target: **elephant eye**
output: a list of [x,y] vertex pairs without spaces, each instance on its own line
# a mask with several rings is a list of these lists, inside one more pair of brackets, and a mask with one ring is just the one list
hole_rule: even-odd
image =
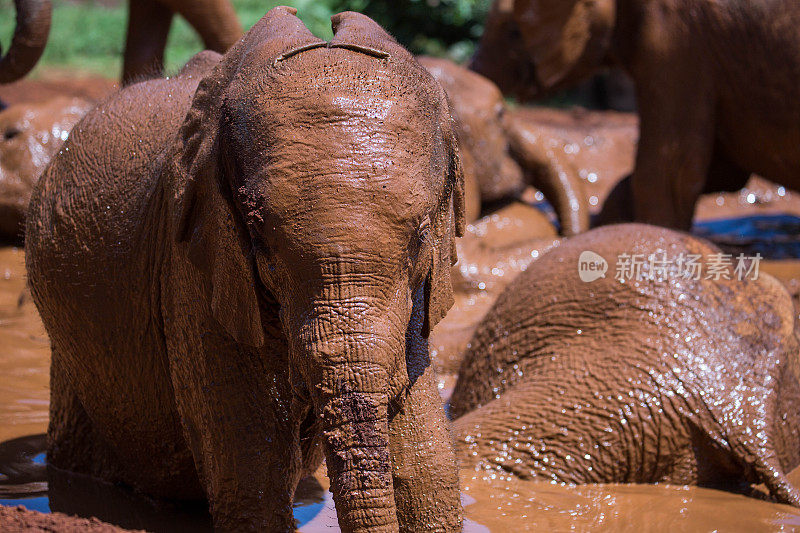
[[13,127],[6,130],[5,131],[3,135],[4,136],[4,140],[10,140],[18,136],[18,135],[22,133],[22,132],[19,128]]

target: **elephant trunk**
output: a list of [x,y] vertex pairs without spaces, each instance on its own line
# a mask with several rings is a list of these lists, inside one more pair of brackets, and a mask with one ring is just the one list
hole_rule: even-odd
[[529,182],[540,190],[553,206],[560,222],[562,235],[573,236],[588,231],[590,223],[590,211],[587,197],[579,174],[568,162],[560,160],[555,151],[540,140],[538,136],[530,132],[525,121],[515,116],[505,118],[505,128],[511,153],[523,168]]
[[49,34],[52,9],[50,0],[14,0],[17,14],[15,30],[10,49],[0,60],[0,83],[8,83],[18,80],[28,73],[36,65],[44,50]]
[[344,531],[363,532],[371,531],[390,532],[398,531],[398,524],[392,479],[388,431],[388,401],[385,393],[350,392],[329,400],[323,409],[323,439],[329,477],[340,524]]
[[342,531],[367,532],[399,531],[392,475],[392,463],[389,445],[389,402],[407,382],[405,363],[405,334],[411,311],[410,301],[398,296],[396,290],[381,291],[365,282],[361,287],[354,286],[351,280],[359,274],[351,274],[348,281],[335,281],[322,291],[322,297],[313,297],[312,311],[306,313],[295,340],[298,360],[310,388],[315,410],[319,419],[331,487]]

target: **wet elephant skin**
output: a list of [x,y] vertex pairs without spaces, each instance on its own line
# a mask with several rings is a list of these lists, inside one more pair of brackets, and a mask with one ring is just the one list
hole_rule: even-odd
[[463,233],[463,180],[454,129],[444,91],[406,50],[370,19],[352,12],[333,16],[334,39],[327,43],[310,34],[289,7],[272,10],[223,56],[208,51],[196,56],[177,77],[133,84],[87,114],[38,183],[29,210],[26,237],[26,263],[33,297],[52,342],[50,461],[56,467],[128,484],[150,495],[179,499],[208,498],[216,530],[282,531],[293,529],[292,500],[297,482],[325,459],[340,523],[344,531],[460,531],[461,515],[455,457],[429,359],[427,336],[453,303],[450,268],[454,260],[454,238]]
[[800,5],[792,0],[756,0],[745,2],[697,0],[495,0],[472,68],[493,80],[505,92],[529,98],[576,84],[609,63],[619,63],[635,81],[642,132],[629,195],[636,221],[689,230],[697,200],[703,191],[721,191],[742,189],[752,172],[794,189],[800,188],[800,101],[797,97],[800,84],[800,37],[795,29],[800,25]]
[[511,157],[504,127],[503,118],[506,112],[506,107],[499,89],[489,80],[448,60],[429,57],[419,57],[419,61],[444,88],[453,106],[459,125],[458,134],[462,153],[469,152],[474,160],[474,173],[478,182],[481,202],[494,202],[499,200],[519,197],[525,186],[521,168]]
[[[565,168],[558,159],[550,154],[549,137],[545,136],[534,140],[528,135],[521,135],[517,121],[508,119],[517,114],[509,111],[498,88],[489,80],[448,60],[422,57],[418,59],[444,88],[451,102],[459,125],[458,134],[465,174],[468,222],[477,219],[471,216],[474,208],[479,212],[482,206],[489,210],[500,204],[519,197],[528,183],[541,190],[554,207],[564,235],[574,235],[587,230],[589,226],[589,209],[580,179],[569,167]],[[476,182],[480,198],[474,198],[470,185]]]
[[[764,483],[774,500],[800,507],[800,497],[785,475],[800,462],[798,347],[792,302],[786,290],[772,277],[762,273],[756,281],[679,279],[674,268],[665,281],[615,280],[617,256],[622,253],[675,257],[701,253],[705,264],[718,249],[690,236],[650,226],[626,225],[600,228],[573,239],[544,255],[509,285],[479,327],[464,358],[451,402],[461,463],[522,478],[567,483],[654,483],[695,484],[743,491],[748,484]],[[601,255],[610,263],[606,277],[586,284],[578,278],[578,256],[587,249]]]

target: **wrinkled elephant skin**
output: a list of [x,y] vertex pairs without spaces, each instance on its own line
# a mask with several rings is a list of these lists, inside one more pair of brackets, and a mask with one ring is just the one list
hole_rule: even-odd
[[0,112],[0,239],[6,241],[15,241],[21,237],[24,227],[25,214],[32,191],[41,174],[53,155],[59,150],[73,127],[91,107],[90,103],[81,99],[60,97],[41,104],[20,104],[12,106]]
[[[800,507],[800,497],[785,475],[800,462],[800,398],[798,349],[792,301],[785,289],[772,277],[763,273],[756,279],[708,279],[705,269],[700,280],[680,278],[675,261],[665,270],[654,271],[655,280],[616,279],[622,253],[671,258],[701,254],[700,263],[707,266],[718,249],[690,236],[651,226],[624,225],[603,227],[570,240],[540,258],[510,284],[479,327],[464,358],[451,403],[460,457],[467,465],[520,477],[567,483],[652,483],[695,484],[737,490],[749,483],[764,483],[774,500]],[[580,255],[589,249],[609,261],[607,276],[588,283],[580,280],[577,269]]]
[[196,56],[177,77],[132,84],[93,110],[75,127],[63,150],[51,163],[33,193],[26,228],[26,263],[32,295],[52,342],[50,462],[59,467],[126,484],[152,495],[179,499],[207,497],[217,531],[284,531],[293,529],[292,501],[297,482],[325,461],[342,531],[460,531],[462,522],[455,457],[429,356],[427,336],[453,303],[450,269],[455,260],[455,239],[464,229],[464,185],[453,122],[444,91],[415,59],[370,18],[349,11],[332,17],[334,37],[327,43],[312,35],[288,7],[274,8],[222,57],[210,51]]
[[753,172],[790,188],[800,189],[800,56],[794,52],[800,48],[800,4],[793,0],[752,0],[744,3],[712,0],[495,0],[482,40],[471,67],[493,80],[506,93],[515,93],[527,98],[574,85],[609,63],[619,63],[635,81],[642,130],[627,200],[636,221],[689,230],[697,200],[703,192],[740,190]]

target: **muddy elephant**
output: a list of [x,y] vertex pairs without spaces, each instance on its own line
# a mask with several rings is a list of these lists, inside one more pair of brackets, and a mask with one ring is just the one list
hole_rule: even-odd
[[794,51],[800,48],[800,5],[792,0],[756,0],[744,3],[700,0],[497,0],[492,8],[485,33],[471,66],[497,83],[502,90],[525,98],[574,84],[607,63],[619,63],[635,81],[641,122],[641,135],[630,192],[635,220],[686,230],[691,226],[695,203],[702,192],[739,190],[753,172],[792,188],[800,188],[800,97],[800,57]]
[[0,59],[0,83],[10,83],[22,78],[33,69],[43,53],[49,34],[52,10],[52,6],[50,0],[14,0],[16,11],[16,25],[9,50]]
[[22,238],[25,216],[32,191],[42,172],[52,157],[61,147],[73,127],[92,106],[91,102],[78,98],[59,97],[43,103],[14,105],[0,112],[0,242],[6,241],[15,242]]
[[318,468],[324,456],[341,527],[346,531],[457,531],[462,522],[455,457],[430,364],[426,337],[452,304],[451,268],[455,237],[463,232],[463,183],[455,135],[445,93],[411,55],[370,19],[350,11],[332,17],[334,38],[326,43],[309,32],[290,7],[272,10],[222,57],[204,51],[176,77],[133,84],[88,114],[75,129],[36,187],[27,219],[26,262],[32,294],[52,342],[50,461],[57,467],[122,482],[152,495],[173,498],[207,497],[217,530],[285,531],[293,528],[292,497],[300,477]]
[[474,170],[480,191],[480,201],[489,202],[518,197],[525,186],[521,169],[511,157],[503,123],[506,107],[499,89],[489,80],[448,60],[429,57],[418,57],[419,61],[444,88],[453,106],[459,125],[458,133],[462,154],[469,152],[474,160]]
[[[515,476],[564,483],[644,483],[663,482],[742,490],[749,483],[764,483],[775,500],[800,507],[800,495],[785,475],[800,462],[800,366],[792,300],[778,280],[757,271],[757,262],[745,260],[726,269],[712,270],[719,250],[702,240],[661,228],[636,224],[602,227],[577,237],[546,254],[510,284],[478,329],[465,356],[451,402],[460,459],[468,466],[499,471]],[[579,261],[601,266],[606,260],[608,269],[582,269],[595,275],[579,278]],[[643,265],[639,276],[627,270],[637,256]],[[701,265],[699,280],[689,263]]]
[[[515,142],[515,129],[509,130],[507,117],[510,113],[498,88],[489,80],[448,60],[426,57],[420,57],[420,61],[443,87],[449,96],[459,124],[458,133],[462,156],[466,161],[464,166],[467,185],[467,207],[471,205],[469,183],[471,179],[477,180],[481,204],[491,204],[518,198],[527,185],[531,184],[540,190],[553,205],[560,222],[563,235],[573,235],[587,230],[589,226],[589,211],[580,181],[574,173],[564,173],[543,157],[545,150],[540,143]],[[543,155],[536,163],[542,163],[532,172],[525,171],[533,165],[534,153]],[[525,145],[523,150],[513,150],[515,146]]]
[[129,12],[126,47],[125,46],[122,82],[128,84],[149,77],[160,76],[163,71],[165,47],[174,14],[181,14],[199,34],[207,49],[223,53],[241,37],[243,32],[242,27],[230,0],[129,0]]

